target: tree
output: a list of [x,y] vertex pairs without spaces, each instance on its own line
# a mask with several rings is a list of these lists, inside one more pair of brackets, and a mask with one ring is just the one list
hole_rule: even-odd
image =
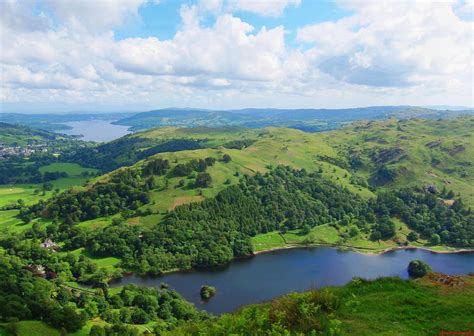
[[409,263],[408,270],[408,272],[411,277],[416,277],[414,278],[422,277],[427,274],[427,273],[432,271],[430,265],[421,260],[414,260]]
[[433,245],[439,245],[441,243],[441,239],[439,235],[435,233],[436,234],[432,234],[430,238],[430,243]]
[[232,159],[230,155],[228,154],[224,154],[222,158],[222,161],[225,163],[227,163],[231,161]]
[[64,328],[69,332],[73,332],[81,329],[84,325],[87,319],[85,315],[81,313],[77,313],[75,309],[69,306],[64,307],[55,307],[49,317],[51,324],[57,328]]
[[355,236],[359,235],[359,230],[357,226],[353,225],[351,225],[349,229],[349,234],[351,237],[355,237]]
[[412,231],[413,232],[410,232],[407,236],[408,241],[414,242],[412,241],[417,241],[419,237],[417,233]]
[[91,328],[90,333],[89,331],[89,336],[106,336],[106,332],[104,328],[98,325],[93,325]]
[[196,176],[195,185],[196,187],[200,187],[205,188],[210,187],[210,186],[212,182],[212,178],[210,174],[205,172],[201,172],[203,173],[199,173],[197,177]]
[[450,191],[446,194],[446,198],[449,199],[453,199],[455,195],[453,191],[452,190],[448,190]]
[[306,235],[309,234],[311,229],[309,225],[307,224],[305,224],[301,229],[301,231],[300,231],[302,235]]
[[373,231],[370,237],[371,240],[376,241],[380,240],[381,238],[381,233],[378,231]]
[[149,322],[150,321],[150,317],[149,316],[143,309],[139,308],[134,308],[136,309],[133,309],[131,318],[133,323],[136,324],[145,324]]

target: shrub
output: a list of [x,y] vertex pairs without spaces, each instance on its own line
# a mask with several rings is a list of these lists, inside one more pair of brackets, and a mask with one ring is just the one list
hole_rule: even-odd
[[408,270],[408,272],[411,277],[416,277],[414,278],[422,277],[432,270],[429,264],[425,263],[424,261],[418,260],[414,260],[409,263]]

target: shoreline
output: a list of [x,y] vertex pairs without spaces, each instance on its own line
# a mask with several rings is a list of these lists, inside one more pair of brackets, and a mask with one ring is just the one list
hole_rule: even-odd
[[[318,244],[304,244],[306,245],[290,244],[285,246],[272,248],[255,252],[251,255],[239,258],[233,258],[230,263],[240,259],[252,258],[253,257],[262,254],[292,249],[300,249],[324,247],[332,248],[354,252],[370,256],[374,256],[392,252],[392,251],[403,250],[414,250],[419,249],[438,254],[453,254],[474,253],[474,249],[460,249],[441,251],[437,251],[426,247],[408,246],[397,246],[379,250],[374,250],[369,248],[357,247],[353,247],[342,245],[337,245],[320,243]],[[165,275],[173,273],[192,273],[200,270],[198,269],[193,268],[189,269],[173,269],[164,271],[158,275],[140,275],[134,272],[130,272],[124,273],[122,278],[108,281],[109,285],[115,282],[118,284],[124,278],[132,276],[136,276],[146,278],[150,277],[159,278]],[[215,267],[215,269],[228,266],[228,264]]]
[[307,248],[314,248],[323,247],[336,248],[342,250],[347,250],[359,253],[366,255],[379,255],[399,250],[413,250],[418,249],[427,251],[433,253],[441,254],[470,253],[474,253],[474,249],[461,249],[447,250],[441,251],[430,249],[429,247],[407,246],[395,246],[380,250],[376,250],[368,248],[350,246],[333,244],[316,243],[314,244],[290,244],[285,246],[272,248],[255,252],[254,251],[253,255],[257,255],[277,251],[290,249]]

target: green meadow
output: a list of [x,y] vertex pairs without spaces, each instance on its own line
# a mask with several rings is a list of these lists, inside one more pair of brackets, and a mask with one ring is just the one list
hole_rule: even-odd
[[84,173],[93,174],[97,173],[97,169],[83,167],[78,164],[74,163],[61,163],[57,162],[59,163],[52,163],[48,165],[44,166],[39,169],[41,173],[50,172],[62,172],[66,173],[71,177],[78,177],[82,175]]

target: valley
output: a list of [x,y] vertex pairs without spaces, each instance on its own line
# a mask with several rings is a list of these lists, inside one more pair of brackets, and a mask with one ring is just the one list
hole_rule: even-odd
[[[323,263],[346,263],[351,255],[360,257],[360,264],[354,261],[354,271],[329,277],[317,286],[344,285],[354,276],[376,277],[396,275],[406,279],[405,263],[414,258],[430,261],[435,271],[454,274],[472,272],[472,254],[464,254],[464,267],[444,269],[445,259],[461,260],[461,254],[433,254],[422,250],[403,250],[377,255],[391,249],[419,248],[439,252],[470,251],[474,246],[474,189],[473,117],[460,117],[448,119],[390,119],[354,122],[334,131],[311,133],[292,128],[245,128],[236,126],[183,128],[167,127],[136,132],[112,141],[96,144],[69,138],[51,139],[50,146],[62,145],[61,154],[11,158],[5,161],[5,171],[24,171],[23,175],[14,174],[0,189],[0,242],[2,254],[11,258],[10,265],[20,268],[26,264],[39,265],[59,280],[45,280],[52,291],[89,286],[117,294],[127,282],[149,285],[138,278],[125,277],[119,287],[111,284],[133,271],[136,275],[161,276],[151,282],[155,287],[164,281],[184,296],[173,300],[190,300],[200,308],[207,308],[194,298],[200,285],[209,284],[233,267],[275,256],[274,263],[264,262],[267,266],[290,268],[306,259],[301,253],[309,253],[308,262],[316,262],[311,253],[330,253],[318,262],[322,268],[317,272],[300,276],[310,282],[298,289],[306,291],[328,266]],[[178,326],[172,317],[177,311],[162,316],[156,309],[139,318],[126,319],[124,311],[135,312],[134,304],[121,310],[119,318],[103,315],[118,312],[107,293],[105,306],[109,307],[85,324],[84,330],[125,321],[140,328],[144,325],[164,331]],[[233,301],[223,293],[238,288],[217,283],[217,294],[208,307],[219,306],[220,300]],[[384,270],[362,265],[376,258],[393,261]],[[263,296],[259,300],[269,300],[295,287],[289,280],[279,291]],[[242,305],[259,302],[257,296],[226,309],[209,310],[216,313],[232,311]],[[198,313],[188,311],[183,318],[202,323]],[[52,249],[39,247],[48,239],[58,248]],[[198,286],[191,292],[185,292],[187,280]],[[281,255],[294,255],[285,267]],[[251,256],[276,249],[285,249],[247,259]],[[14,183],[20,175],[23,180],[38,183]],[[197,270],[197,273],[172,273],[180,270]],[[278,274],[282,271],[268,268],[267,274]],[[244,288],[239,298],[248,295],[250,288]],[[86,309],[76,302],[78,314]],[[30,165],[34,163],[35,170],[21,170]],[[256,282],[251,289],[259,291]],[[51,320],[50,324],[57,326],[59,322]]]
[[423,336],[474,335],[474,115],[473,0],[430,1],[252,0],[0,0],[0,336]]

